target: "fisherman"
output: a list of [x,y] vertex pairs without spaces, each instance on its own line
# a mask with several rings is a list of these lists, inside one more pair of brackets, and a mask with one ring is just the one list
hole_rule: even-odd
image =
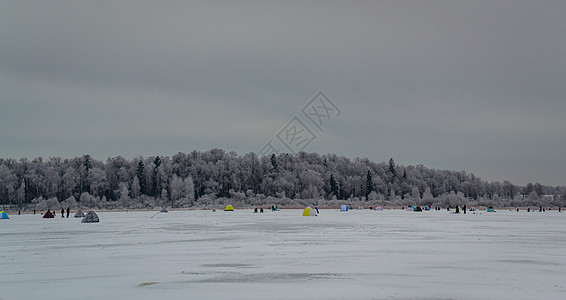
[[258,209],[256,208],[254,208],[254,213],[257,213],[258,211]]
[[65,211],[64,208],[61,208],[61,217],[64,218]]
[[467,208],[465,204],[463,207],[463,213],[466,214],[466,212]]
[[71,208],[67,207],[66,212],[66,217],[69,218],[70,213],[70,209]]

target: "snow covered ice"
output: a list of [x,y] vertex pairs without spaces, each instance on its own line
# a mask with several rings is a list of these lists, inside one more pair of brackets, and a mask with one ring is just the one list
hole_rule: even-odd
[[316,217],[302,217],[302,210],[286,210],[257,214],[236,208],[235,212],[213,211],[172,211],[152,217],[157,212],[99,212],[100,223],[85,224],[74,218],[42,219],[40,215],[10,215],[11,219],[0,222],[0,234],[2,238],[0,280],[2,288],[0,299],[212,299],[559,299],[566,299],[566,215],[558,212],[499,211],[492,213],[457,215],[444,211],[415,213],[398,210],[371,211],[367,210],[352,211],[324,210]]

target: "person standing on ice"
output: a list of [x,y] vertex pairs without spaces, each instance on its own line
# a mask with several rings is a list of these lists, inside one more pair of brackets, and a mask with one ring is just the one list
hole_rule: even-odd
[[61,217],[64,218],[65,211],[64,208],[61,208]]
[[71,208],[67,207],[66,212],[66,217],[69,218],[70,213],[70,209]]

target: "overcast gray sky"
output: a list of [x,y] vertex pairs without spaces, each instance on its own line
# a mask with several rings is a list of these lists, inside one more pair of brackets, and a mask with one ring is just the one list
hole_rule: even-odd
[[[103,160],[110,156],[167,155],[217,147],[242,154],[259,151],[269,140],[284,152],[285,148],[275,135],[296,116],[317,136],[304,151],[369,158],[380,163],[393,157],[399,165],[418,164],[440,169],[465,170],[488,180],[509,180],[517,184],[536,182],[551,185],[566,185],[566,1],[272,1],[17,1],[0,1],[0,157],[7,158],[64,156],[73,157],[88,154]],[[302,115],[301,109],[321,90],[341,111],[319,130]]]

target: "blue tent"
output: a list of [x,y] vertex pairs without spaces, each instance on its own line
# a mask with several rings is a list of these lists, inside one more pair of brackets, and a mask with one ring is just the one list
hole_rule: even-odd
[[8,214],[4,211],[0,211],[0,219],[9,219]]
[[348,211],[348,206],[346,205],[342,205],[340,211]]

